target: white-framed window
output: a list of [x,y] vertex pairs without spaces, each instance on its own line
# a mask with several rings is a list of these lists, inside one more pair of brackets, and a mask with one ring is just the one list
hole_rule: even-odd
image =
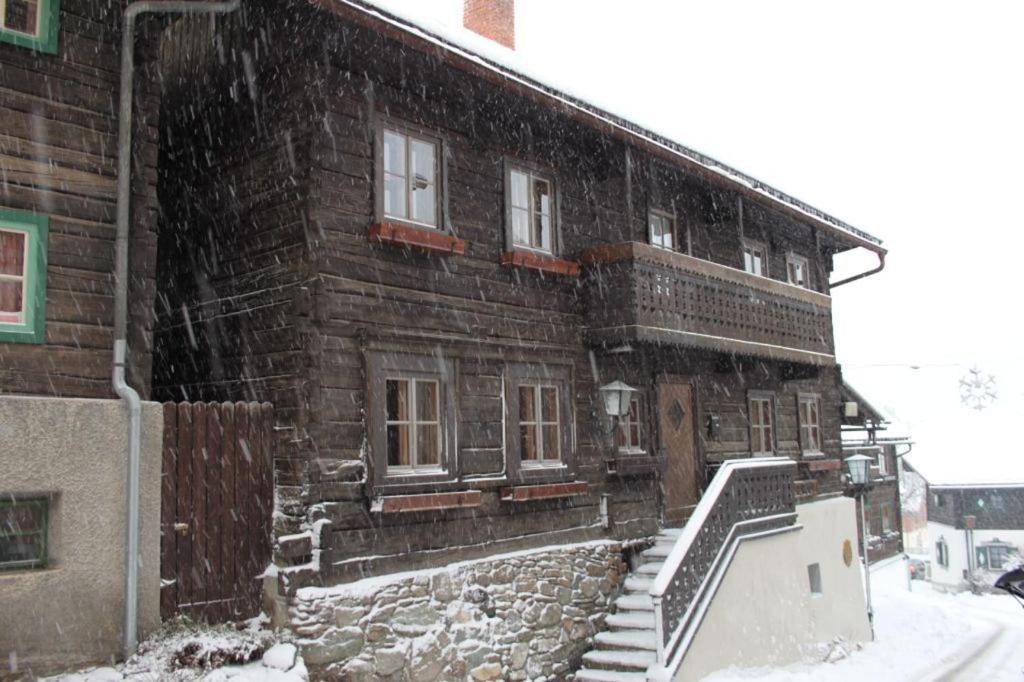
[[519,400],[519,433],[521,466],[526,467],[543,465],[561,461],[561,446],[559,392],[558,386],[536,383],[523,383],[518,386]]
[[619,428],[616,434],[616,442],[619,449],[625,451],[642,451],[641,424],[641,407],[639,398],[633,398],[630,403],[630,408],[628,413],[619,420]]
[[439,141],[398,128],[385,126],[381,132],[382,146],[382,210],[384,219],[404,221],[427,227],[437,228],[439,224],[439,171],[440,145]]
[[881,448],[877,454],[877,463],[880,476],[889,476],[887,455],[884,448]]
[[671,214],[661,211],[651,209],[648,216],[648,238],[651,245],[668,250],[679,250],[675,220]]
[[37,214],[0,208],[0,343],[43,343],[45,339],[45,321],[48,235],[48,218]]
[[508,217],[512,248],[533,250],[552,254],[555,250],[555,223],[556,217],[554,184],[551,179],[531,171],[510,167],[508,171]]
[[789,283],[798,286],[805,288],[810,288],[809,271],[809,264],[807,258],[793,253],[787,254],[787,278]]
[[7,229],[0,222],[0,324],[21,325],[25,324],[28,298],[27,283],[27,269],[30,262],[30,245],[31,235],[26,231]]
[[386,436],[387,468],[389,473],[422,470],[439,470],[442,464],[442,427],[439,382],[431,379],[409,378],[387,378],[385,384],[386,408]]
[[817,395],[801,394],[798,398],[798,416],[800,431],[801,448],[804,453],[817,454],[822,452],[820,413],[820,399]]
[[893,529],[892,508],[892,503],[883,503],[880,510],[881,514],[881,529],[882,533],[888,533]]
[[40,36],[42,20],[44,0],[0,0],[0,30],[15,32],[29,36],[36,37]]
[[768,277],[767,253],[767,249],[764,244],[748,239],[743,239],[743,248],[744,268],[746,272],[756,275]]
[[752,394],[748,400],[751,448],[752,454],[759,455],[770,455],[774,453],[774,426],[773,397],[769,394]]
[[985,544],[981,545],[976,548],[977,562],[978,566],[988,570],[999,570],[1003,569],[1009,559],[1015,552],[1015,548],[1010,545],[1001,543],[997,540],[993,540],[991,544]]

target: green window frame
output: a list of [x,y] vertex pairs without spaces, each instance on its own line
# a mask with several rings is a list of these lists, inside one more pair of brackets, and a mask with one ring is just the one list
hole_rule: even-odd
[[37,32],[33,34],[13,29],[7,27],[6,22],[8,18],[8,5],[20,7],[27,4],[26,0],[0,0],[0,42],[4,42],[50,54],[56,54],[58,46],[59,20],[59,10],[60,0],[34,0],[38,3],[37,10]]
[[17,343],[43,343],[45,338],[45,321],[48,235],[49,219],[45,216],[26,212],[0,208],[0,232],[17,232],[24,233],[28,244],[23,273],[24,283],[22,304],[24,313],[22,322],[0,322],[0,342]]
[[[0,571],[39,568],[45,568],[48,560],[49,501],[45,498],[7,498],[0,498]],[[27,546],[34,551],[30,557],[14,559],[4,558],[19,539],[36,540]],[[17,518],[24,515],[27,510],[28,517],[36,521],[34,528],[24,529]]]

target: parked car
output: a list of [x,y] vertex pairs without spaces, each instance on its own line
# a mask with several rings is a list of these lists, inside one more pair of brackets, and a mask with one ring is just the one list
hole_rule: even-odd
[[920,580],[927,580],[929,573],[927,562],[921,559],[909,558],[909,569],[911,579]]

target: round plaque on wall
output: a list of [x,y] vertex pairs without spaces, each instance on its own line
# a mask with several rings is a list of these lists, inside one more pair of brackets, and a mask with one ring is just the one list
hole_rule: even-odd
[[851,566],[853,558],[852,544],[850,540],[846,539],[843,544],[842,553],[843,561],[847,567]]

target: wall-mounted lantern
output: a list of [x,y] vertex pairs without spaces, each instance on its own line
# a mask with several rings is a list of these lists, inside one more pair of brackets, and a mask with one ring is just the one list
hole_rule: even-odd
[[845,458],[845,462],[850,484],[856,487],[865,487],[869,484],[870,468],[873,459],[865,455],[859,454]]
[[629,413],[632,395],[639,391],[621,381],[614,381],[599,388],[602,396],[606,414],[614,419],[621,418]]

